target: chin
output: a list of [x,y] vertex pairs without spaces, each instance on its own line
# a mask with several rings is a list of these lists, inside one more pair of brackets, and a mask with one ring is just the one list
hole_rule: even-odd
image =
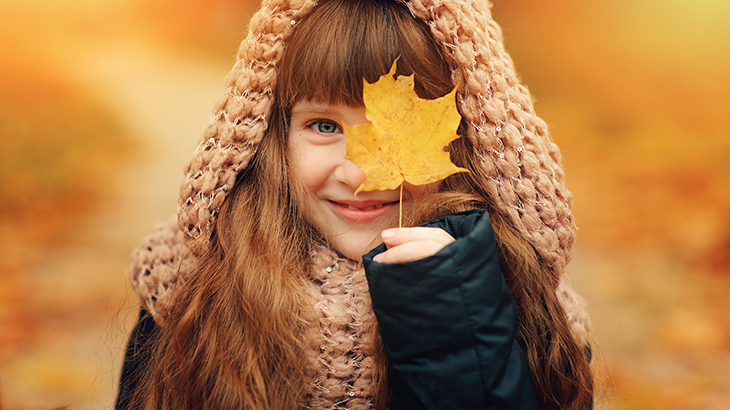
[[356,261],[361,261],[363,255],[364,255],[377,246],[382,242],[378,240],[374,239],[368,243],[358,242],[360,243],[351,243],[349,244],[333,242],[331,244],[338,252],[349,259]]

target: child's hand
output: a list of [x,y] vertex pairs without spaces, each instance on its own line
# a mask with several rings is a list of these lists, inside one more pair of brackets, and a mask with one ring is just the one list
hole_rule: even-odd
[[449,244],[456,240],[444,230],[440,228],[426,227],[409,227],[407,228],[396,228],[384,230],[381,235],[383,241],[388,248],[388,250],[375,256],[373,260],[379,263],[401,263],[413,261],[431,256],[435,254]]

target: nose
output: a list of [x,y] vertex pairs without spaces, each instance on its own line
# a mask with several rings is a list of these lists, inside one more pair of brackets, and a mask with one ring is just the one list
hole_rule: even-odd
[[337,181],[352,188],[353,191],[356,190],[365,179],[365,172],[358,168],[354,163],[349,160],[342,158],[334,172],[334,176]]

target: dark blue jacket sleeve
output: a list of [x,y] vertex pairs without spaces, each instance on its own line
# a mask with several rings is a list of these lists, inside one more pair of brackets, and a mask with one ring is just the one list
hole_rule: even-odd
[[371,259],[386,248],[382,245],[363,257],[374,310],[388,357],[394,371],[393,391],[391,401],[391,410],[422,409],[539,409],[528,363],[516,340],[517,309],[501,272],[496,245],[489,215],[480,209],[450,215],[423,225],[444,228],[457,240],[429,258],[401,264],[378,264]]

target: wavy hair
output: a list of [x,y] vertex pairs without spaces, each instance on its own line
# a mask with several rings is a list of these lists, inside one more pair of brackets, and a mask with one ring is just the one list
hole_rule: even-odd
[[[321,2],[299,25],[287,42],[279,68],[275,99],[267,133],[249,167],[241,173],[219,213],[206,254],[198,259],[196,269],[175,296],[175,305],[160,332],[150,341],[152,364],[130,402],[130,408],[159,409],[290,409],[299,407],[310,388],[314,376],[308,366],[306,330],[318,325],[312,304],[305,295],[302,287],[311,248],[319,236],[298,210],[299,187],[288,175],[287,143],[289,114],[294,104],[302,99],[362,106],[362,78],[372,83],[389,70],[394,60],[400,56],[397,75],[415,74],[416,92],[423,98],[436,98],[452,91],[451,70],[425,24],[414,19],[404,5],[385,0],[360,1],[334,0]],[[462,137],[449,146],[455,163],[472,171],[446,178],[440,192],[405,205],[411,225],[456,211],[477,207],[489,210],[494,225],[503,271],[519,311],[517,340],[528,358],[543,409],[585,409],[591,397],[592,376],[581,345],[574,339],[549,275],[534,249],[510,222],[492,206],[470,142]],[[387,359],[377,337],[374,355],[375,408],[387,408],[390,389]]]

